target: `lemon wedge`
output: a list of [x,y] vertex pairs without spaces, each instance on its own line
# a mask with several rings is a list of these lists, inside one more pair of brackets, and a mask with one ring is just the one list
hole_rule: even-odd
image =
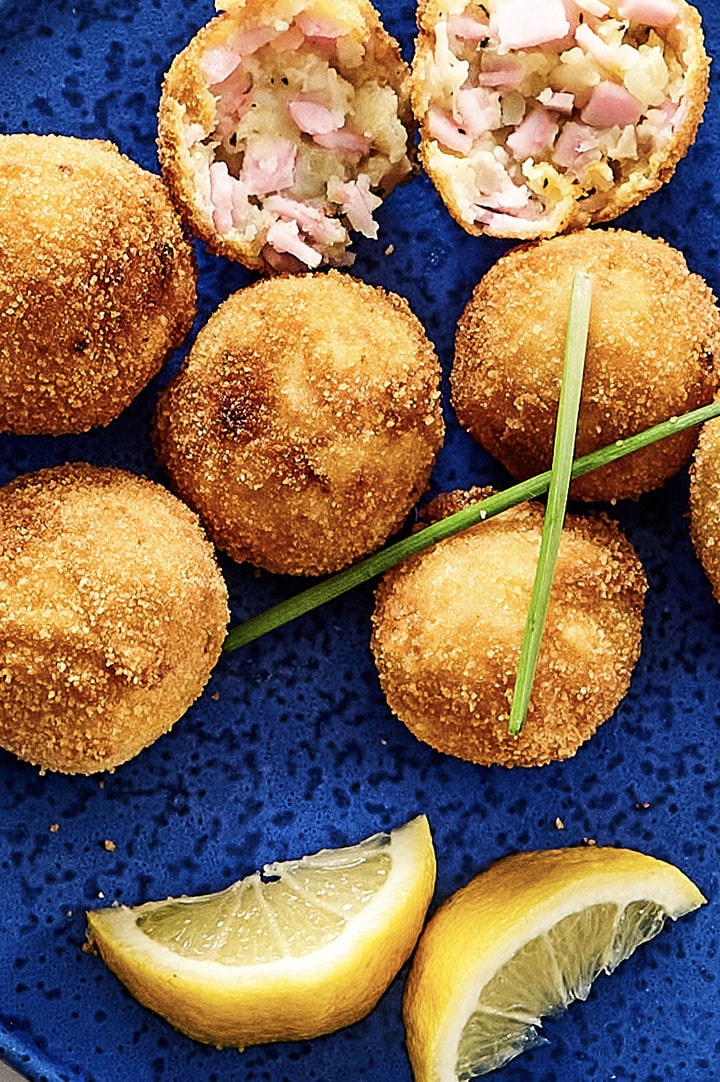
[[675,919],[700,906],[706,900],[692,882],[674,866],[634,851],[611,848],[584,847],[517,854],[499,861],[446,901],[433,916],[420,940],[407,983],[403,1007],[408,1050],[416,1082],[465,1082],[494,1070],[522,1052],[544,1041],[538,1033],[542,1017],[559,1012],[577,999],[585,999],[596,977],[603,971],[610,973],[641,944],[660,932],[666,918]]
[[214,1045],[239,1047],[278,1040],[306,1039],[335,1030],[368,1014],[411,953],[421,930],[435,883],[435,857],[427,819],[422,816],[389,833],[379,833],[351,847],[322,851],[298,860],[275,863],[215,894],[144,903],[137,907],[113,907],[87,912],[89,939],[109,967],[137,999],[191,1037]]

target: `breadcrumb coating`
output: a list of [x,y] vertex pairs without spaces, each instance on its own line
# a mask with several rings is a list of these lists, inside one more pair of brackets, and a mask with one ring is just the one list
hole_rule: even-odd
[[154,422],[158,455],[179,495],[197,511],[216,544],[235,559],[283,574],[316,574],[337,569],[380,545],[401,523],[426,487],[444,432],[440,403],[440,367],[432,345],[404,299],[332,270],[326,274],[271,278],[230,296],[202,329],[181,371],[161,397]]
[[77,433],[111,422],[156,374],[169,352],[183,341],[195,316],[196,271],[193,253],[161,179],[120,154],[110,142],[53,135],[0,134],[0,430],[23,434]]
[[704,425],[699,438],[690,474],[690,533],[696,553],[710,582],[715,598],[720,602],[720,423],[715,418]]
[[[712,291],[700,276],[689,271],[683,255],[661,240],[622,230],[587,230],[513,250],[499,260],[478,284],[458,324],[451,382],[453,404],[461,424],[518,479],[530,476],[550,467],[560,387],[572,276],[577,271],[586,271],[592,279],[592,301],[588,348],[577,437],[577,455],[582,455],[711,401],[720,383],[715,357],[720,339],[720,318]],[[697,440],[697,430],[689,430],[574,481],[572,495],[583,500],[612,500],[635,497],[658,487],[687,463]]]
[[194,514],[163,487],[124,471],[76,463],[21,476],[0,490],[0,681],[0,745],[22,759],[48,770],[82,775],[113,768],[132,757],[167,731],[200,694],[219,655],[228,619],[227,593],[212,550]]
[[[567,516],[526,724],[518,738],[508,734],[509,711],[540,544],[544,510],[539,503],[521,505],[443,542],[389,571],[378,586],[371,643],[382,687],[391,709],[416,736],[437,750],[485,765],[534,766],[568,758],[609,718],[627,691],[640,648],[646,576],[633,549],[614,522],[604,516]],[[490,494],[490,490],[476,489],[441,496],[426,508],[427,521],[435,521]]]

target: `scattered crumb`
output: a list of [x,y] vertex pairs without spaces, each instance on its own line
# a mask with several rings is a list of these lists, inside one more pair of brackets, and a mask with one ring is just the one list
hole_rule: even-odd
[[649,801],[637,801],[634,805],[635,810],[644,811],[649,810],[651,806]]
[[98,785],[99,789],[104,789],[105,785],[105,782],[103,778],[98,781]]
[[98,893],[97,897],[100,899],[104,899],[105,896],[103,891],[98,891]]
[[558,830],[565,830],[565,825],[563,821],[560,817],[556,817],[554,826]]
[[50,832],[52,833],[56,833],[59,831],[60,827],[58,823],[52,823],[49,828]]
[[388,256],[392,255],[395,249],[393,244],[391,243],[386,247],[384,255]]
[[220,697],[220,696],[219,692],[216,692],[212,694],[211,699],[214,701],[219,701]]
[[597,841],[593,838],[585,837],[583,839],[583,844],[589,847],[593,847],[597,845]]
[[116,848],[115,842],[109,839],[105,839],[103,843],[105,849],[110,852],[114,852]]

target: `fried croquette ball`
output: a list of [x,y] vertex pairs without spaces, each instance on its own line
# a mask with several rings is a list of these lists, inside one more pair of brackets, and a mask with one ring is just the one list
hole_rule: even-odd
[[[646,578],[635,552],[616,524],[603,515],[591,517],[567,516],[526,723],[519,737],[508,735],[509,712],[540,545],[544,512],[541,504],[531,503],[515,508],[440,543],[387,572],[377,590],[371,643],[383,691],[391,710],[420,739],[440,751],[484,765],[535,766],[570,757],[614,711],[625,694],[639,653]],[[436,521],[490,494],[490,490],[477,489],[440,496],[424,511],[428,521]]]
[[81,775],[111,769],[136,755],[169,729],[200,694],[219,655],[228,618],[226,590],[212,551],[195,515],[163,487],[124,471],[79,463],[23,475],[0,490],[0,689],[0,746],[43,769]]
[[709,64],[698,10],[682,0],[427,0],[421,6],[412,80],[412,103],[421,131],[420,158],[453,217],[469,233],[529,240],[613,219],[667,182],[697,134],[708,92]]
[[[460,423],[518,479],[549,469],[558,404],[572,280],[575,271],[586,271],[591,277],[592,298],[588,347],[577,439],[577,452],[580,456],[711,401],[720,383],[715,357],[720,339],[720,318],[713,294],[701,277],[690,272],[682,255],[661,240],[625,231],[587,230],[511,251],[497,262],[479,283],[458,325],[451,382],[453,403]],[[674,436],[574,481],[572,495],[589,501],[634,498],[661,485],[688,461],[697,439],[696,430]]]
[[437,355],[404,299],[331,270],[327,274],[266,279],[229,297],[201,331],[181,371],[160,399],[155,422],[158,454],[180,496],[198,512],[215,543],[236,560],[282,574],[315,574],[335,570],[380,545],[402,522],[427,485],[443,435]]
[[710,582],[715,598],[720,602],[720,422],[715,418],[704,425],[699,438],[690,474],[690,531],[695,551]]
[[161,165],[177,204],[193,232],[215,252],[261,271],[298,271],[323,265],[350,265],[351,231],[375,239],[379,230],[373,215],[385,196],[411,173],[409,70],[370,0],[227,0],[216,5],[225,11],[201,30],[175,59],[165,79],[159,112],[159,148]]
[[194,320],[196,272],[193,253],[162,181],[124,156],[109,142],[52,135],[0,134],[0,431],[28,434],[80,433],[112,421],[156,374],[169,352],[182,342]]

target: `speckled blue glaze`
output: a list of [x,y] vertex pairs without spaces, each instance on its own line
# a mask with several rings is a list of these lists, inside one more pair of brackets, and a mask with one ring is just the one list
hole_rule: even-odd
[[[217,889],[265,862],[351,841],[426,811],[438,850],[438,902],[494,859],[512,850],[581,843],[584,838],[636,848],[679,863],[709,897],[710,904],[642,949],[611,978],[598,981],[589,1000],[545,1027],[551,1043],[504,1068],[504,1082],[698,1082],[720,1078],[719,839],[720,610],[693,554],[687,534],[687,478],[681,475],[659,492],[615,509],[647,567],[650,584],[643,652],[630,693],[613,717],[572,761],[532,771],[479,768],[438,754],[416,741],[390,714],[381,695],[368,648],[372,589],[367,587],[221,661],[203,697],[170,734],[111,775],[84,779],[46,775],[0,751],[0,1056],[31,1078],[51,1082],[346,1082],[411,1082],[400,1014],[403,972],[368,1020],[315,1042],[222,1052],[192,1043],[135,1002],[98,959],[82,952],[85,907]],[[212,14],[211,0],[6,0],[0,49],[0,129],[109,137],[144,166],[156,170],[155,113],[162,76],[172,57]],[[380,212],[381,241],[358,244],[357,275],[405,295],[426,326],[448,372],[454,325],[476,281],[506,246],[466,236],[450,219],[427,179],[421,175],[392,195]],[[615,224],[666,237],[719,292],[720,98],[715,85],[702,133],[672,183]],[[181,361],[179,353],[150,387],[107,429],[65,439],[0,437],[0,484],[28,470],[74,458],[115,464],[161,479],[147,432],[156,394]],[[501,471],[458,427],[448,406],[448,438],[432,481],[435,490],[504,479]],[[252,614],[296,589],[296,581],[253,573],[223,560],[236,619]],[[200,325],[223,297],[253,279],[246,270],[201,252]],[[415,4],[406,0],[380,0],[379,8],[410,58]],[[713,0],[700,0],[710,53],[720,56],[720,10]]]

